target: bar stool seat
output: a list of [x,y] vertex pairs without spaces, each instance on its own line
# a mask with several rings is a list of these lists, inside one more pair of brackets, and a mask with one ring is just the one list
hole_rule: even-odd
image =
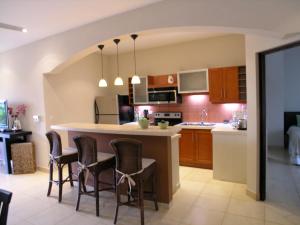
[[152,164],[156,163],[157,162],[153,159],[149,158],[142,158],[142,168],[144,169],[148,167]]
[[98,152],[97,153],[97,161],[101,163],[102,162],[106,161],[107,160],[115,159],[115,155],[110,153]]
[[65,147],[67,148],[63,148],[62,153],[64,155],[69,155],[76,154],[77,156],[78,152],[77,148],[69,147]]
[[62,155],[54,157],[54,159],[61,163],[66,163],[71,162],[69,161],[76,162],[78,159],[78,152],[77,148],[67,147],[62,149]]

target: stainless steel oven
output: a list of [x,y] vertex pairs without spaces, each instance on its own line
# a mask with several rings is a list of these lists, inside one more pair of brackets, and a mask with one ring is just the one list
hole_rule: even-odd
[[168,121],[170,126],[173,126],[182,123],[182,113],[180,112],[157,112],[155,113],[154,114],[154,122],[157,127],[158,123],[158,122],[163,121],[161,120]]
[[161,89],[154,89],[152,90],[148,90],[148,99],[149,103],[154,104],[162,104],[177,103],[177,90],[175,89],[159,90]]

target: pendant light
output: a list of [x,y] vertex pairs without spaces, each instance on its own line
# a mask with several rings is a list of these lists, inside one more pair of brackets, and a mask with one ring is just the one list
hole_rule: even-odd
[[104,47],[104,45],[98,45],[99,50],[100,48],[101,54],[101,79],[99,81],[99,87],[106,87],[108,86],[106,81],[103,77],[103,56],[102,51]]
[[131,81],[131,84],[140,84],[141,82],[140,77],[137,75],[136,70],[136,52],[135,45],[135,41],[138,36],[137,34],[132,34],[131,37],[133,39],[134,43],[134,70],[135,68],[134,72],[134,76],[133,74]]
[[123,85],[123,81],[119,74],[119,58],[118,49],[118,45],[120,41],[120,39],[115,39],[112,41],[114,41],[117,47],[117,76],[115,80],[114,81],[114,85],[117,86],[121,86]]

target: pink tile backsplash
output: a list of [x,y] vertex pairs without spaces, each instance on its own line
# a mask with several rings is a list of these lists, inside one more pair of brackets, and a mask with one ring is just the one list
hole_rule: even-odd
[[157,112],[182,112],[183,116],[183,121],[188,122],[193,122],[200,121],[200,116],[201,110],[205,108],[207,110],[208,114],[207,122],[222,122],[225,120],[231,120],[233,111],[242,110],[242,106],[246,104],[229,103],[227,104],[212,104],[209,100],[209,95],[183,95],[181,104],[150,105],[142,106],[136,106],[135,108],[139,111],[142,116],[143,109],[148,109],[150,113]]

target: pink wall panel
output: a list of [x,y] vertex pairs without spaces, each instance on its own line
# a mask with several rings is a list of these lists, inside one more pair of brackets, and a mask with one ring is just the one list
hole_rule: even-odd
[[182,95],[182,104],[176,104],[154,105],[140,106],[136,106],[136,110],[137,108],[141,115],[144,109],[148,109],[150,113],[157,112],[183,112],[183,121],[188,122],[195,122],[200,121],[200,114],[202,109],[207,109],[208,115],[207,122],[223,122],[223,120],[231,120],[233,111],[242,110],[242,106],[245,104],[228,103],[230,104],[212,104],[209,100],[209,95]]

